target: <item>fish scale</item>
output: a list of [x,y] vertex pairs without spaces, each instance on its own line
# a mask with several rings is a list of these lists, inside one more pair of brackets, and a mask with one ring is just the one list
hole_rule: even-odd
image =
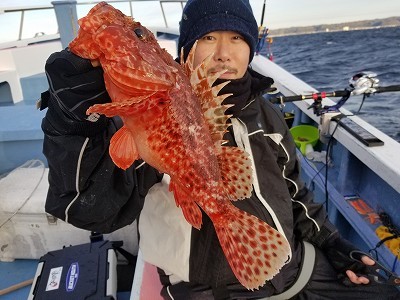
[[153,34],[139,23],[128,17],[107,3],[101,2],[91,9],[86,17],[79,20],[80,28],[78,35],[69,45],[71,51],[84,58],[99,61],[103,69],[106,88],[113,103],[97,104],[89,108],[87,113],[100,113],[110,117],[119,115],[125,124],[111,138],[109,152],[114,164],[123,169],[129,168],[135,160],[140,158],[161,172],[167,173],[171,177],[170,188],[185,218],[194,227],[200,230],[202,222],[202,210],[209,216],[214,225],[220,244],[228,262],[239,282],[248,289],[257,289],[279,272],[280,268],[285,264],[290,254],[290,247],[284,236],[264,222],[234,206],[231,201],[246,199],[252,195],[252,171],[249,156],[243,149],[236,147],[224,147],[223,137],[228,127],[227,121],[229,117],[224,114],[229,105],[222,105],[222,101],[230,95],[217,96],[223,85],[211,87],[220,74],[211,77],[207,77],[207,64],[211,59],[211,56],[194,69],[193,62],[196,43],[190,52],[186,63],[177,64],[165,50],[160,48]]

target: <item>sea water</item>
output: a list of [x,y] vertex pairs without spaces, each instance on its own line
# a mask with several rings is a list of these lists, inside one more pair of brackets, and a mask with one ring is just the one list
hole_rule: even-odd
[[[288,71],[292,73],[318,90],[328,92],[349,88],[349,79],[354,75],[360,72],[365,71],[376,73],[381,86],[400,85],[400,27],[332,32],[276,37],[273,38],[273,42],[270,46],[274,61]],[[366,98],[362,104],[363,96],[353,96],[348,99],[344,107],[353,113],[357,113],[362,103],[361,111],[357,114],[365,120],[394,139],[400,142],[400,92],[386,92],[372,95]],[[337,101],[341,98],[332,98],[333,101]]]

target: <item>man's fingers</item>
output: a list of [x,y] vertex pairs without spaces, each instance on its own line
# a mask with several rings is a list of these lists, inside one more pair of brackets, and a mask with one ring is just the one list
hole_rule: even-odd
[[376,262],[369,257],[364,255],[365,256],[362,256],[361,260],[364,264],[369,265],[374,265],[375,263]]
[[351,282],[355,284],[367,284],[369,283],[369,279],[365,277],[361,276],[360,277],[356,275],[353,271],[347,270],[346,273]]

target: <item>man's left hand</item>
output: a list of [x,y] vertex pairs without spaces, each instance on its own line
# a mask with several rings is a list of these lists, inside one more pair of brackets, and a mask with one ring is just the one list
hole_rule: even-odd
[[[363,276],[359,276],[354,273],[354,272],[350,270],[346,270],[346,274],[351,282],[355,284],[368,284],[370,281],[367,277]],[[366,265],[370,265],[371,266],[375,264],[375,261],[373,260],[369,257],[365,255],[361,257],[361,261]]]

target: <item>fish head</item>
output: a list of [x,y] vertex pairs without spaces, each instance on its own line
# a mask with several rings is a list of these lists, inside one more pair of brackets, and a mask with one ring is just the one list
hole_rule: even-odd
[[79,30],[76,38],[70,42],[69,47],[74,53],[82,57],[94,60],[99,58],[102,53],[100,49],[96,44],[94,37],[97,32],[108,25],[119,23],[120,24],[128,21],[122,12],[112,7],[105,2],[100,2],[92,8],[86,16],[78,20]]
[[153,33],[139,22],[137,22],[131,17],[125,15],[120,11],[107,3],[101,2],[91,9],[89,13],[78,21],[80,28],[77,36],[69,45],[70,50],[81,57],[99,61],[112,83],[119,89],[133,96],[168,90],[175,86],[179,66],[168,52],[160,47]]

